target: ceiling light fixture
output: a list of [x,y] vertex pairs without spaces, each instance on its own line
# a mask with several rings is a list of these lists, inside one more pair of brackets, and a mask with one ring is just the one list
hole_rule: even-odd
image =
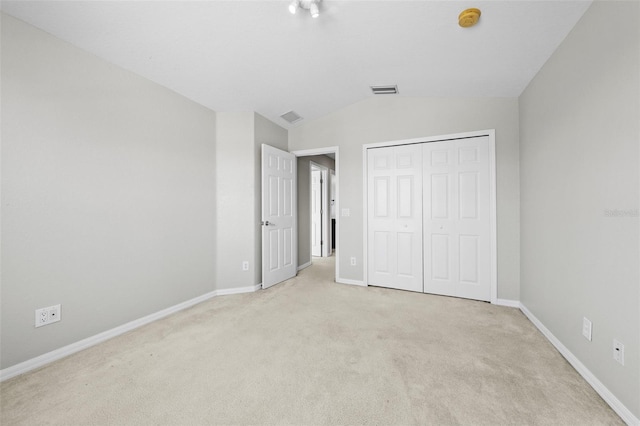
[[317,18],[319,15],[319,9],[317,3],[312,3],[309,9],[311,14],[312,18]]
[[297,10],[300,6],[300,0],[293,0],[289,6],[289,10],[291,14],[296,14]]
[[321,0],[292,0],[289,6],[289,10],[292,14],[296,14],[297,10],[301,8],[309,11],[312,17],[313,18],[317,18],[320,13],[319,8],[319,4]]

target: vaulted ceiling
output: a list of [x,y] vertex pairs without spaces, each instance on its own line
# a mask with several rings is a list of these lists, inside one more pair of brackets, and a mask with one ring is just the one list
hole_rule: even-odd
[[[538,0],[480,1],[458,0],[436,1],[341,1],[323,0],[320,5],[320,16],[314,20],[305,10],[290,15],[287,1],[84,1],[2,1],[2,10],[93,54],[169,88],[216,111],[255,111],[285,127],[291,126],[278,116],[292,109],[304,118],[301,124],[373,95],[368,86],[397,84],[401,96],[460,97],[517,97],[566,36],[589,6],[591,1],[546,1]],[[458,26],[458,13],[469,7],[479,8],[482,12],[478,25],[466,29]]]

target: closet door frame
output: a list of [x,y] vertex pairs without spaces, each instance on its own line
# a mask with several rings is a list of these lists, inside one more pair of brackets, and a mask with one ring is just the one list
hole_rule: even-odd
[[384,142],[367,144],[363,144],[363,255],[363,281],[364,285],[368,285],[368,211],[368,168],[367,157],[368,149],[401,145],[429,143],[430,142],[439,142],[487,136],[489,140],[489,188],[490,226],[491,230],[490,235],[490,275],[491,297],[490,302],[495,304],[498,300],[497,293],[497,225],[496,172],[495,139],[495,129],[484,130],[453,134]]

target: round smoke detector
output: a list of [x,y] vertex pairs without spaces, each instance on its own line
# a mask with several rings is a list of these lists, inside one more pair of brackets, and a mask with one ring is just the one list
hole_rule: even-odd
[[475,8],[467,9],[460,13],[459,18],[459,25],[462,27],[471,27],[477,23],[481,14],[480,10]]

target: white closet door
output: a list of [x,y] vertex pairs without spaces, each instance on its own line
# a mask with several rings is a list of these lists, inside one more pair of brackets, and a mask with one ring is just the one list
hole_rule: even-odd
[[418,145],[407,145],[403,146],[368,149],[368,284],[373,285],[420,292],[423,290],[422,247],[422,147]]
[[489,144],[488,137],[472,138],[423,144],[424,173],[423,177],[424,225],[424,292],[486,301],[490,301],[491,292],[490,273],[490,258],[491,248],[490,235]]

